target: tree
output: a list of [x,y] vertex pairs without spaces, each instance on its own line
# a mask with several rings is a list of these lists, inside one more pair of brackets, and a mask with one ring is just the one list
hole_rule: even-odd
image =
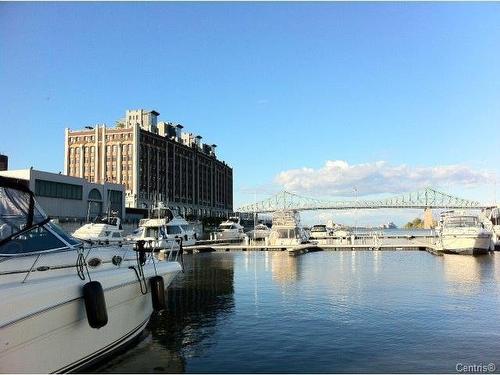
[[424,221],[419,218],[415,218],[414,220],[405,224],[404,227],[406,229],[420,229],[424,227]]

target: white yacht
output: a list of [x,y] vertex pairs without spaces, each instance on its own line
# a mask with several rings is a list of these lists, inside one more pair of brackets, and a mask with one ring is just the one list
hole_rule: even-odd
[[300,224],[300,216],[298,212],[294,210],[293,211],[286,210],[282,211],[277,211],[273,214],[271,235],[269,237],[269,244],[273,246],[293,246],[302,244],[308,242],[307,234]]
[[257,224],[253,230],[249,232],[248,231],[249,237],[250,237],[255,240],[262,240],[270,236],[271,230],[267,225],[260,223],[262,224]]
[[351,231],[346,227],[340,224],[335,223],[331,220],[329,220],[326,225],[330,238],[337,239],[347,238],[351,236]]
[[96,247],[83,247],[82,243],[69,236],[47,218],[36,202],[33,194],[19,181],[0,177],[0,301],[0,373],[44,373],[77,371],[97,361],[138,336],[148,322],[153,311],[165,306],[165,289],[181,269],[181,264],[175,260],[158,261],[139,244],[137,251],[116,246]]
[[102,243],[124,243],[123,230],[120,218],[111,216],[107,216],[105,217],[98,217],[93,222],[84,225],[75,231],[72,235],[74,237],[81,240]]
[[314,225],[310,230],[310,239],[313,240],[325,239],[330,237],[330,233],[328,230],[326,225]]
[[245,238],[244,227],[240,223],[239,218],[235,217],[231,217],[225,221],[220,224],[216,233],[215,234],[215,238],[218,240],[241,240]]
[[448,212],[440,217],[442,222],[439,230],[442,247],[443,252],[469,255],[484,254],[488,252],[492,246],[491,237],[492,239],[492,233],[484,228],[484,226],[476,215],[459,212]]
[[345,228],[336,228],[338,229],[334,229],[331,233],[331,237],[337,239],[341,238],[339,239],[347,238],[351,237],[352,233],[349,229]]
[[171,248],[173,243],[177,242],[182,238],[182,245],[185,246],[195,245],[197,237],[192,225],[181,216],[174,210],[168,208],[161,204],[151,210],[150,218],[141,220],[138,229],[135,234],[131,239],[140,240],[144,240],[147,246],[151,243],[156,249],[167,249]]
[[488,230],[489,228],[492,232],[492,238],[494,250],[500,251],[500,207],[493,207],[485,211],[487,215],[486,220]]

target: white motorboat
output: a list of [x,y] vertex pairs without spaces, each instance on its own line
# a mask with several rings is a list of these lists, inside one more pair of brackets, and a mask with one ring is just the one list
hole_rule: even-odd
[[250,237],[255,240],[263,240],[269,236],[271,232],[271,229],[266,225],[261,223],[261,224],[256,225],[254,229],[252,231],[248,232],[249,237]]
[[147,324],[154,309],[161,309],[165,302],[164,286],[168,286],[182,268],[177,260],[159,261],[150,253],[146,253],[141,245],[136,249],[115,246],[99,247],[83,247],[82,243],[69,236],[47,218],[36,202],[32,193],[20,182],[0,177],[0,300],[0,373],[44,373],[77,371],[95,362],[137,337]]
[[351,237],[352,233],[351,231],[345,228],[340,228],[336,229],[331,232],[331,237],[337,239],[343,239]]
[[492,240],[495,251],[500,251],[500,207],[493,207],[485,210],[486,217],[485,224],[487,224],[486,228],[492,230]]
[[294,246],[309,242],[307,235],[300,223],[300,217],[298,211],[292,211],[286,210],[284,211],[277,211],[273,214],[272,225],[272,230],[269,239],[269,244],[273,246]]
[[173,245],[181,240],[183,246],[195,245],[197,237],[193,226],[174,210],[168,208],[164,205],[160,204],[151,210],[150,218],[141,220],[137,231],[128,239],[135,240],[144,240],[147,247],[150,244],[157,249],[170,249]]
[[442,223],[440,226],[440,236],[443,252],[468,255],[485,254],[491,249],[492,245],[491,239],[493,234],[484,228],[484,226],[476,215],[457,212],[448,212],[441,217]]
[[329,220],[326,225],[326,227],[329,233],[330,238],[337,239],[343,239],[348,238],[350,237],[352,233],[351,232],[348,228],[343,225],[335,223],[331,220]]
[[330,237],[330,233],[328,230],[326,225],[314,225],[310,230],[310,239],[313,240],[325,239]]
[[102,243],[124,243],[123,230],[120,218],[111,216],[107,216],[103,218],[99,217],[92,222],[84,225],[75,231],[72,235],[76,238],[81,240]]
[[215,234],[215,238],[218,240],[241,240],[245,238],[244,227],[240,223],[239,218],[235,217],[232,217],[227,220],[221,223],[218,228],[217,232]]

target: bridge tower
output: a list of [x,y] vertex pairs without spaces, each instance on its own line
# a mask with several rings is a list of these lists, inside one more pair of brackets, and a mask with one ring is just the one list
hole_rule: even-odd
[[432,210],[429,208],[425,208],[424,211],[424,229],[431,229],[433,226],[433,221]]

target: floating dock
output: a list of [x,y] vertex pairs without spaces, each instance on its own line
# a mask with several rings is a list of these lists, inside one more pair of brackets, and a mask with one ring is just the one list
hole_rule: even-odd
[[435,255],[439,255],[437,244],[435,237],[421,237],[409,238],[399,237],[397,238],[364,238],[356,239],[353,244],[349,241],[325,240],[312,241],[301,245],[292,246],[272,245],[262,242],[235,243],[211,241],[209,243],[205,242],[190,246],[184,247],[184,252],[189,253],[220,252],[237,251],[287,251],[289,255],[298,255],[316,251],[419,251],[427,251]]

